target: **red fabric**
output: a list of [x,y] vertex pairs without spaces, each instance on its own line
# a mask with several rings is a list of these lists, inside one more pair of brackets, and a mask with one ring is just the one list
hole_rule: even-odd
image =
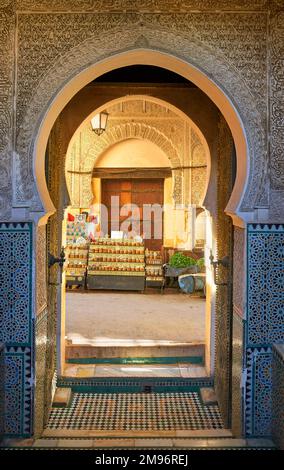
[[74,221],[75,219],[75,217],[71,214],[69,212],[67,218],[68,222]]

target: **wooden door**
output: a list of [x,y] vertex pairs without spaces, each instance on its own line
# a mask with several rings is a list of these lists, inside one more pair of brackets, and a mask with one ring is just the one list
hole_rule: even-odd
[[[140,233],[146,235],[145,244],[146,247],[153,250],[159,250],[163,244],[163,217],[162,212],[164,196],[164,179],[150,179],[146,180],[133,180],[132,195],[132,203],[137,205],[139,207],[141,216],[140,229]],[[150,206],[156,205],[156,207],[151,212]]]
[[[147,237],[145,241],[145,246],[150,249],[161,249],[163,242],[163,215],[162,215],[164,188],[164,179],[142,179],[134,178],[132,179],[102,179],[102,203],[108,208],[108,227],[109,235],[114,224],[121,228],[122,223],[128,219],[128,223],[130,230],[140,234],[146,233]],[[127,210],[127,204],[136,204],[140,217],[140,221],[138,224],[136,214]],[[154,212],[150,210],[150,205],[157,205]],[[122,207],[125,207],[122,213]]]

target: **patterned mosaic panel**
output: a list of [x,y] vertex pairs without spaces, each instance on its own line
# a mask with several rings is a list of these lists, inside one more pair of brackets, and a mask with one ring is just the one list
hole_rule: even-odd
[[186,393],[171,393],[149,394],[145,393],[125,394],[101,394],[75,393],[70,408],[52,408],[47,428],[52,429],[62,428],[69,429],[104,430],[160,430],[183,429],[193,430],[204,429],[222,429],[223,425],[218,406],[202,406],[198,392],[190,392]]
[[272,431],[273,439],[276,445],[282,450],[284,450],[284,344],[280,345],[276,345],[273,349],[272,381]]
[[5,351],[5,434],[16,436],[29,436],[32,431],[32,420],[31,420],[33,404],[32,383],[32,377],[31,373],[32,367],[32,353],[30,348],[24,347],[7,347]]
[[29,436],[32,432],[33,398],[33,339],[32,316],[32,225],[27,223],[0,223],[0,251],[1,255],[0,264],[0,339],[5,345],[5,434],[13,436]]
[[251,346],[261,346],[284,341],[284,225],[259,225],[248,225],[248,276],[247,319],[248,323],[247,336],[247,343]]
[[246,434],[252,436],[270,436],[271,432],[271,422],[272,402],[271,398],[272,380],[272,349],[268,347],[252,348],[247,349],[247,358],[246,362],[247,368],[247,375],[245,403],[245,416]]
[[0,224],[0,251],[1,255],[0,260],[0,339],[4,344],[15,345],[30,345],[31,337],[31,309],[32,305],[31,282],[31,226],[28,224]]
[[4,409],[5,403],[5,373],[4,375],[5,369],[5,361],[4,350],[4,346],[1,342],[0,345],[0,440],[4,433],[4,428],[5,422],[4,424],[4,419],[5,407]]

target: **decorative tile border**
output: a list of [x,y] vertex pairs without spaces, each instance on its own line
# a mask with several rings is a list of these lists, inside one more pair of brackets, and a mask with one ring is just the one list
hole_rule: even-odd
[[32,432],[33,388],[32,365],[32,353],[30,348],[24,347],[6,347],[5,352],[5,433],[8,437],[9,435],[18,436],[30,436]]
[[0,342],[0,441],[4,434],[5,418],[5,353],[4,344]]
[[272,433],[273,439],[276,445],[282,450],[284,450],[284,344],[280,345],[274,345],[272,353],[273,358],[272,365]]
[[271,398],[272,380],[272,347],[260,347],[258,348],[248,348],[246,354],[246,365],[247,369],[245,401],[245,420],[246,434],[249,436],[271,436],[271,424],[272,402]]
[[92,392],[96,391],[98,393],[128,393],[141,392],[145,390],[145,387],[150,387],[153,392],[178,392],[187,391],[204,387],[213,387],[213,381],[210,377],[198,379],[198,378],[186,379],[166,378],[164,379],[158,378],[90,378],[84,379],[80,378],[62,377],[58,377],[57,382],[57,387],[71,387],[73,391],[80,392]]

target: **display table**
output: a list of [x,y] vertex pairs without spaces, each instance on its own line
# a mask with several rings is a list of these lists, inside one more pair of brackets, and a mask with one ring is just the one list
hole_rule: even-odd
[[163,270],[163,266],[162,257],[161,251],[157,251],[145,249],[145,258],[146,264],[145,268],[146,274],[146,287],[160,287],[162,292],[164,287],[165,282]]
[[88,252],[88,243],[83,245],[69,245],[66,247],[65,254],[66,259],[65,266],[65,270],[66,288],[75,286],[83,288],[85,287],[86,272],[87,268]]
[[130,239],[117,240],[106,238],[100,238],[90,244],[89,249],[89,253],[87,279],[87,289],[94,289],[129,290],[134,290],[143,291],[145,287],[145,271],[144,244]]

